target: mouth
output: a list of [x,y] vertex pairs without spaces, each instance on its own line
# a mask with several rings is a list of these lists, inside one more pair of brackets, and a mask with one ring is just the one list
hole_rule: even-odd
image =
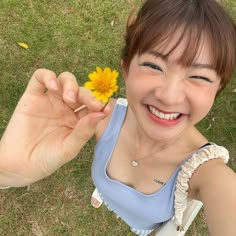
[[163,120],[172,121],[179,119],[182,115],[182,113],[172,112],[174,113],[168,112],[169,113],[162,112],[156,109],[155,107],[148,105],[148,107],[147,105],[148,109],[150,112],[151,113],[158,118]]

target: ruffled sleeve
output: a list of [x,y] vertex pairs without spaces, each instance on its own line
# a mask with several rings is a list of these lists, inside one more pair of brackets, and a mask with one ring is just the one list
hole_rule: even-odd
[[184,228],[182,227],[183,215],[185,208],[186,210],[188,193],[189,184],[188,184],[191,177],[196,169],[201,165],[207,161],[211,160],[212,159],[221,158],[223,159],[225,163],[227,163],[229,159],[229,154],[227,149],[222,146],[219,146],[213,143],[210,145],[200,149],[192,155],[192,157],[183,164],[178,174],[175,193],[175,202],[174,200],[175,213],[174,220],[177,227],[177,230],[180,231]]

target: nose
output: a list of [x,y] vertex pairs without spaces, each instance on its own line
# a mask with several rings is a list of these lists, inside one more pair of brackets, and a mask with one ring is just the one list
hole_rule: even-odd
[[180,104],[185,101],[186,94],[185,90],[184,83],[183,81],[175,81],[167,80],[157,86],[155,90],[155,96],[163,105],[170,106],[174,106]]

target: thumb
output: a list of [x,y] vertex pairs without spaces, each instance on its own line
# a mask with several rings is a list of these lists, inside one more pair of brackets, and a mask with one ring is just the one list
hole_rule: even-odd
[[79,152],[81,149],[87,142],[95,133],[96,127],[99,122],[103,119],[105,118],[106,114],[102,112],[92,112],[80,119],[77,124],[73,131],[67,137],[64,141],[63,144],[62,149],[63,157],[63,162],[65,163],[69,161],[75,157]]

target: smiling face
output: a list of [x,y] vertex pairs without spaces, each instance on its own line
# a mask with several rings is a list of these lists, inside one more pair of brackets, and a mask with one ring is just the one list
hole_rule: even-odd
[[168,57],[163,56],[172,47],[171,43],[164,48],[157,48],[148,51],[140,55],[135,55],[132,60],[128,71],[126,70],[125,78],[126,88],[126,95],[131,109],[136,118],[138,126],[147,136],[155,140],[164,141],[171,140],[183,135],[188,130],[205,117],[210,110],[214,102],[215,97],[220,85],[220,79],[215,71],[212,67],[211,52],[207,40],[202,40],[202,44],[192,65],[188,67],[184,67],[180,64],[178,64],[178,60],[185,50],[187,41],[183,40]]
[[[188,42],[178,60],[183,66],[190,66],[196,58],[196,54],[199,50],[202,38],[207,35],[211,47],[212,57],[211,63],[217,73],[221,78],[221,87],[218,93],[224,88],[231,78],[236,66],[236,27],[233,20],[222,7],[219,1],[206,1],[194,0],[190,1],[182,0],[145,0],[143,5],[138,12],[137,15],[131,14],[127,23],[125,38],[125,43],[122,52],[123,68],[128,72],[132,58],[137,54],[143,54],[155,48],[169,57],[176,49],[185,37]],[[175,43],[166,50],[166,45],[173,43],[171,42],[176,39]]]

